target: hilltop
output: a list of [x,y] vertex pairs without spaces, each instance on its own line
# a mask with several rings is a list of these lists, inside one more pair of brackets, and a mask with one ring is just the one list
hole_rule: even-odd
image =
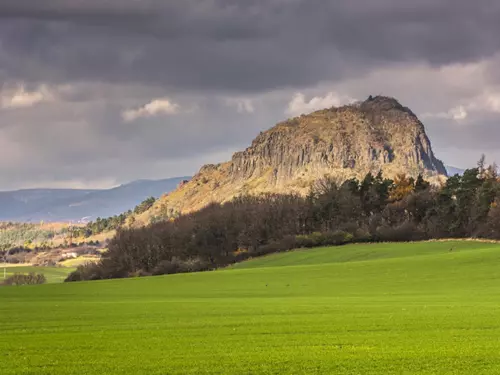
[[136,223],[148,223],[153,217],[166,216],[174,212],[189,212],[197,210],[213,202],[225,202],[241,194],[278,193],[307,193],[314,182],[326,176],[332,176],[341,182],[351,177],[362,178],[369,172],[375,174],[382,170],[385,177],[391,178],[400,173],[416,178],[420,173],[428,179],[436,182],[445,178],[447,173],[443,164],[434,154],[423,124],[412,111],[393,98],[382,96],[369,97],[366,101],[341,107],[333,107],[284,121],[257,136],[246,150],[235,153],[230,161],[215,165],[204,165],[193,179],[184,183],[174,191],[161,199],[147,212],[138,217]]

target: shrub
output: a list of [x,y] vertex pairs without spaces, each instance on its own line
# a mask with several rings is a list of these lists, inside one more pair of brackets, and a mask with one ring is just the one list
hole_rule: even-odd
[[180,273],[195,272],[205,271],[212,268],[209,263],[202,260],[198,258],[194,258],[185,260],[181,260],[180,258],[174,257],[170,260],[165,260],[160,262],[154,269],[152,273],[154,275],[160,275]]
[[342,231],[336,231],[334,232],[328,232],[323,235],[324,240],[324,245],[342,245],[348,243],[353,242],[354,238],[354,236],[350,233],[349,233]]
[[308,248],[322,245],[323,243],[322,238],[322,234],[319,232],[314,232],[308,235],[300,235],[296,236],[297,247],[301,247]]
[[416,241],[426,239],[425,233],[420,230],[412,223],[408,222],[405,222],[397,227],[382,226],[377,229],[377,239],[381,241],[394,241],[398,242],[411,241]]
[[373,237],[371,235],[367,230],[360,228],[359,228],[355,230],[353,236],[353,242],[361,243],[362,242],[369,242],[373,241]]
[[296,243],[297,247],[302,247],[307,248],[312,247],[323,246],[340,245],[348,243],[353,242],[354,236],[348,232],[340,231],[335,231],[333,232],[327,232],[325,233],[315,232],[309,235],[302,235],[296,236]]
[[90,280],[97,280],[105,278],[101,269],[98,263],[89,262],[82,265],[78,266],[76,270],[69,274],[65,280],[65,282],[79,281]]
[[24,274],[17,273],[7,278],[3,281],[3,285],[11,286],[18,285],[35,285],[42,284],[46,283],[46,277],[42,274],[36,274],[34,273]]
[[132,272],[127,276],[130,277],[141,277],[152,276],[152,274],[143,270],[139,270],[139,271]]
[[298,242],[294,236],[286,236],[281,240],[273,241],[268,244],[263,245],[258,248],[254,255],[265,255],[273,253],[281,252],[290,250],[298,247]]

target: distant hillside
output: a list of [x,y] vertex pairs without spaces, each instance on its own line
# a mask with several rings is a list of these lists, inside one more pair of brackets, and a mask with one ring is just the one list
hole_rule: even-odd
[[455,174],[462,175],[465,171],[465,169],[462,169],[451,166],[446,165],[445,167],[447,171],[448,176],[452,176],[457,175]]
[[205,165],[190,182],[183,185],[155,204],[151,209],[136,219],[137,225],[144,224],[162,213],[165,208],[179,212],[191,212],[202,208],[212,202],[225,202],[241,194],[280,193],[291,193],[306,194],[315,181],[329,175],[341,181],[354,177],[362,178],[369,172],[376,175],[380,170],[388,179],[402,173],[416,178],[420,174],[432,181],[440,181],[446,178],[447,173],[443,164],[434,154],[424,126],[412,111],[393,98],[381,96],[370,97],[363,102],[337,108],[333,107],[284,121],[257,136],[246,150],[235,153],[230,161],[216,165]]
[[54,189],[30,189],[4,192],[0,192],[0,221],[76,221],[86,217],[93,221],[98,217],[107,217],[119,214],[133,208],[146,198],[152,196],[157,198],[173,190],[183,181],[190,177],[178,177],[161,180],[139,180],[110,189],[102,190]]

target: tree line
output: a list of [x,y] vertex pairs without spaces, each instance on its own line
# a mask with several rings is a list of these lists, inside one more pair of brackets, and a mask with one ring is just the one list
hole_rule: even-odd
[[129,277],[133,276],[166,274],[216,269],[251,257],[303,247],[344,244],[348,242],[407,241],[431,239],[476,237],[481,238],[500,239],[500,183],[495,166],[486,167],[482,158],[477,167],[451,177],[440,187],[433,186],[419,176],[416,180],[401,174],[392,180],[384,178],[381,173],[377,175],[367,174],[363,180],[351,179],[340,184],[330,177],[318,181],[307,196],[270,194],[255,196],[242,196],[223,204],[212,204],[197,212],[181,215],[174,220],[158,222],[139,229],[120,229],[109,245],[109,249],[98,264],[81,266],[68,277],[67,281]]

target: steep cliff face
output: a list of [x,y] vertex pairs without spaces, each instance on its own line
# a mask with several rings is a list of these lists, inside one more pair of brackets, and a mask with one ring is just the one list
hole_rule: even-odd
[[193,179],[162,199],[143,217],[143,221],[158,214],[160,210],[167,209],[184,212],[196,210],[212,202],[223,202],[241,194],[256,194],[264,192],[291,192],[306,193],[314,181],[327,175],[333,176],[340,181],[353,177],[361,178],[369,172],[376,174],[381,170],[387,178],[402,173],[415,177],[420,174],[435,180],[446,176],[445,166],[435,156],[423,125],[411,111],[392,98],[378,96],[353,105],[322,110],[285,121],[260,134],[245,151],[235,153],[231,161],[217,165],[205,165]]

